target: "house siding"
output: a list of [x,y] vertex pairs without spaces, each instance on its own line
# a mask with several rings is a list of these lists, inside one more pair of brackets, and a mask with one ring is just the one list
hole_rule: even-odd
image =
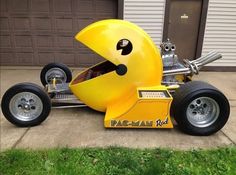
[[[203,44],[202,55],[203,55],[212,50],[216,50],[220,52],[223,56],[223,58],[212,63],[208,66],[236,66],[236,10],[236,0],[224,0],[226,1],[218,0],[209,0],[209,4],[206,25],[204,39]],[[163,30],[165,9],[165,5],[166,1],[164,0],[124,0],[124,19],[135,23],[145,30],[151,37],[157,46],[159,46],[162,40],[163,34]]]
[[209,3],[208,12],[205,31],[202,54],[206,54],[208,52],[212,50],[216,50],[220,52],[222,54],[223,58],[212,63],[208,65],[211,66],[236,66],[236,26],[236,1],[234,0],[224,0],[226,1],[218,0],[210,0]]
[[157,46],[159,46],[162,40],[163,28],[164,22],[164,18],[165,0],[124,0],[124,19],[127,20],[136,24],[145,30],[151,37]]

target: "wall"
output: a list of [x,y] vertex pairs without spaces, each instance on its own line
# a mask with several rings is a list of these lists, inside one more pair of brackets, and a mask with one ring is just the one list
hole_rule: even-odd
[[[209,3],[205,34],[202,53],[203,55],[212,50],[216,50],[223,54],[223,58],[209,65],[212,66],[236,66],[236,0],[209,0]],[[161,43],[162,39],[164,19],[165,0],[124,0],[124,19],[135,23],[144,29],[153,39],[157,46]]]
[[152,38],[155,43],[159,46],[162,40],[163,26],[164,22],[164,18],[165,0],[124,0],[124,19],[135,23],[145,30]]
[[214,63],[210,64],[210,66],[236,66],[236,1],[234,0],[209,0],[209,4],[208,11],[205,33],[203,45],[203,49],[202,54],[204,54],[212,50],[216,50],[220,52],[223,56],[223,58],[214,62]]

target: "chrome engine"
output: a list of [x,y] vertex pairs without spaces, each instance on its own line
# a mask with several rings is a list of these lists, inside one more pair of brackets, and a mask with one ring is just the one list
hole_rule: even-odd
[[160,46],[161,50],[161,54],[163,63],[163,78],[162,83],[166,85],[169,85],[180,84],[184,82],[179,82],[176,77],[176,75],[193,76],[194,74],[198,74],[200,69],[205,65],[210,63],[223,57],[222,56],[221,54],[215,51],[210,52],[204,56],[202,56],[195,60],[189,61],[191,60],[186,59],[180,60],[176,54],[175,53],[176,48],[174,44],[173,45],[169,39],[166,40],[168,41],[163,42]]
[[178,58],[176,54],[175,53],[176,47],[175,45],[171,43],[169,39],[167,39],[167,41],[162,43],[160,46],[161,48],[161,52],[162,58],[164,69],[171,69],[177,66],[177,67],[180,66]]

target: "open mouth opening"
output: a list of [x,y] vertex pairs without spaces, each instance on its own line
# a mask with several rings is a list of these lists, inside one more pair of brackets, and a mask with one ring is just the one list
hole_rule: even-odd
[[88,69],[84,72],[80,74],[73,80],[72,85],[75,84],[95,78],[108,73],[113,71],[117,70],[117,66],[111,62],[107,60],[108,61],[104,61],[100,63],[95,66]]

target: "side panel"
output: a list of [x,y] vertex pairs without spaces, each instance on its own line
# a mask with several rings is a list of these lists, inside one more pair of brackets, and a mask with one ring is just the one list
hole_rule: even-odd
[[131,107],[126,109],[121,115],[115,115],[117,114],[116,110],[117,110],[114,106],[108,107],[108,108],[104,122],[105,127],[110,128],[173,128],[173,125],[169,113],[172,100],[172,98],[168,92],[168,91],[161,89],[161,91],[158,87],[153,89],[139,89],[137,94],[136,103],[134,103]]

